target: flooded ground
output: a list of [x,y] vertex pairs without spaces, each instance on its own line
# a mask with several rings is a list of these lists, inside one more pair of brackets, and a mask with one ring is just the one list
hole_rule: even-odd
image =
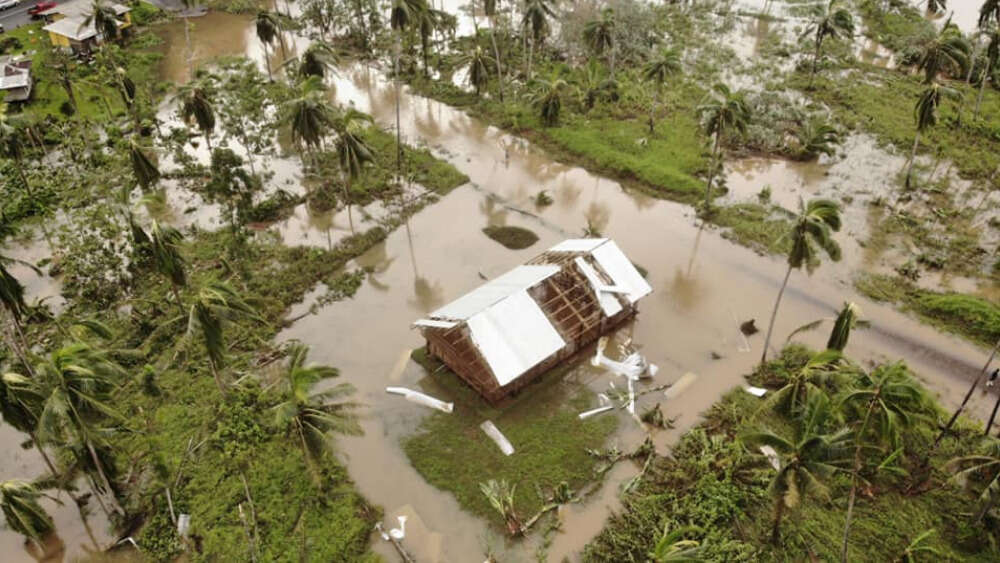
[[[662,367],[653,384],[671,383],[687,372],[697,374],[697,382],[674,400],[651,394],[645,401],[662,401],[667,417],[676,417],[676,428],[653,436],[662,453],[724,392],[739,384],[760,357],[762,334],[745,340],[737,328],[745,319],[765,323],[785,270],[781,259],[761,256],[722,238],[716,230],[700,226],[689,207],[628,192],[615,182],[556,161],[537,148],[448,106],[403,92],[401,108],[404,141],[426,145],[470,177],[471,182],[431,205],[349,266],[373,270],[353,299],[323,307],[293,324],[279,339],[298,339],[311,346],[313,360],[339,366],[343,379],[358,387],[358,399],[367,405],[364,438],[341,438],[340,444],[349,472],[366,498],[385,508],[388,523],[398,514],[410,515],[406,545],[421,561],[479,561],[489,549],[508,561],[533,561],[537,539],[510,545],[482,520],[464,513],[452,496],[427,484],[408,463],[398,441],[415,429],[427,411],[383,392],[388,383],[436,390],[432,379],[412,362],[391,382],[388,377],[402,356],[423,343],[410,322],[565,238],[580,235],[587,222],[616,240],[633,261],[647,269],[654,293],[641,302],[638,320],[624,329],[649,360]],[[811,277],[794,272],[776,325],[776,347],[794,329],[817,318],[832,317],[845,299],[858,301],[873,328],[855,333],[847,353],[864,363],[904,358],[946,405],[955,405],[986,354],[961,339],[939,333],[891,309],[853,294],[850,273],[880,262],[847,239],[867,228],[868,214],[851,204],[846,215],[844,263],[823,266]],[[870,138],[852,137],[845,151],[857,156],[876,154],[868,165],[839,161],[804,164],[755,158],[729,164],[730,199],[754,199],[765,185],[772,185],[772,201],[793,208],[800,196],[871,197],[872,174],[894,175],[896,161],[877,154]],[[618,504],[617,487],[639,469],[625,462],[610,473],[604,485],[586,502],[563,510],[563,525],[548,552],[551,561],[573,560]],[[372,114],[383,128],[394,124],[395,89],[376,70],[352,65],[335,80],[337,101]],[[213,32],[192,34],[192,50],[201,61],[223,54],[247,54],[264,65],[249,17],[213,15],[200,21]],[[291,218],[275,226],[287,244],[329,245],[346,230],[343,214],[315,218],[299,207]],[[44,473],[36,452],[11,447],[23,438],[0,426],[0,439],[13,453],[0,462],[0,475],[29,477]],[[52,561],[83,553],[89,542],[74,506],[50,507],[67,550]],[[523,226],[538,233],[540,241],[526,250],[509,251],[483,235],[482,227],[500,224]],[[164,199],[175,217],[197,220],[210,214],[188,210],[198,203],[168,186]],[[603,390],[610,377],[582,366],[568,376],[575,384]],[[32,560],[13,533],[0,533],[10,560]],[[275,184],[305,190],[291,156]],[[633,422],[623,418],[621,431],[612,441],[624,448],[641,437]],[[167,58],[164,77],[181,82],[187,77],[185,59]],[[183,52],[183,27],[169,31],[168,53]],[[553,197],[553,205],[538,209],[531,198],[543,189]],[[387,543],[374,539],[373,547],[390,561],[397,559]],[[802,337],[809,344],[821,346],[826,329]],[[983,413],[989,401],[977,393],[972,412]],[[290,317],[308,310],[309,298]]]

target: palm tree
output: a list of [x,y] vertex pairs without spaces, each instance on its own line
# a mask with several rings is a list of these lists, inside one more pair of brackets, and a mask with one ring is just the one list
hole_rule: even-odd
[[8,265],[18,262],[34,268],[31,264],[11,259],[0,254],[0,304],[11,317],[17,341],[11,339],[10,347],[16,354],[29,375],[33,375],[33,369],[27,358],[28,345],[24,335],[21,323],[23,317],[30,310],[24,300],[25,287],[6,269]]
[[821,387],[830,379],[838,376],[837,369],[843,358],[842,354],[835,350],[825,350],[814,355],[797,371],[789,376],[784,386],[777,390],[762,404],[761,409],[775,409],[789,416],[797,416],[805,407],[813,395],[824,392]]
[[304,143],[308,152],[313,155],[315,165],[315,152],[333,124],[335,111],[325,94],[325,88],[320,78],[315,75],[300,82],[298,86],[298,96],[286,102],[284,106],[285,116],[284,121],[290,125],[292,141],[300,146]]
[[195,122],[204,136],[209,153],[212,151],[211,138],[216,123],[214,109],[211,99],[213,93],[208,78],[202,78],[184,85],[174,99],[180,102],[180,111],[182,119],[187,123]]
[[832,232],[839,231],[841,224],[839,203],[826,199],[814,199],[805,205],[800,199],[800,211],[787,234],[791,239],[791,246],[787,258],[788,268],[774,306],[765,340],[761,358],[761,365],[765,362],[777,312],[791,273],[793,269],[801,269],[804,265],[808,273],[812,273],[819,261],[817,246],[827,254],[833,261],[839,261],[841,254],[840,246],[832,237]]
[[[527,55],[527,76],[529,80],[532,78],[532,63],[534,50],[543,40],[549,29],[548,18],[557,16],[550,4],[550,0],[525,0],[523,11],[521,26],[526,32],[530,30],[530,36],[531,40]],[[525,32],[525,40],[529,37]]]
[[925,72],[924,84],[932,84],[943,71],[955,75],[964,75],[970,63],[972,47],[966,38],[954,26],[946,25],[924,48],[924,52],[918,65],[918,69]]
[[653,550],[649,555],[650,559],[657,563],[678,563],[685,562],[692,563],[703,560],[699,557],[702,548],[697,540],[687,540],[683,537],[702,530],[693,526],[679,528],[671,530],[668,523],[663,531]]
[[187,332],[185,338],[190,339],[196,332],[200,334],[209,362],[209,367],[221,394],[226,394],[226,389],[221,374],[225,361],[224,322],[243,317],[259,319],[254,311],[229,285],[222,282],[210,282],[201,288],[189,311]]
[[160,179],[160,172],[158,168],[133,138],[129,143],[129,154],[132,167],[133,173],[137,181],[144,191],[148,189]]
[[456,64],[467,67],[467,78],[470,85],[474,87],[477,96],[479,96],[482,89],[488,85],[489,79],[489,73],[487,69],[488,57],[483,51],[481,47],[477,45],[471,52],[462,56]]
[[501,62],[501,58],[496,39],[498,0],[484,0],[484,13],[490,20],[490,35],[493,48],[497,74],[499,97],[500,102],[503,103],[504,99],[503,81],[504,77]]
[[480,483],[480,489],[490,504],[500,515],[504,519],[509,536],[519,536],[522,532],[522,523],[514,507],[514,496],[516,489],[516,485],[510,485],[505,479],[497,480],[492,479],[484,483]]
[[80,26],[81,31],[84,28],[93,24],[94,29],[106,40],[115,41],[120,37],[116,11],[111,5],[103,0],[93,0],[90,9],[90,13],[87,14]]
[[537,79],[535,91],[531,99],[533,104],[538,108],[543,124],[547,126],[558,125],[562,104],[563,95],[570,89],[570,85],[563,79],[559,77],[556,71],[550,79]]
[[583,39],[590,49],[598,56],[608,53],[609,57],[610,77],[614,79],[616,50],[615,33],[615,23],[614,12],[612,8],[606,8],[602,11],[600,19],[588,21],[585,25],[583,31]]
[[54,478],[60,474],[42,446],[37,434],[38,419],[40,415],[44,398],[44,392],[36,379],[24,376],[16,373],[9,372],[0,375],[0,413],[4,422],[17,430],[28,434],[34,447],[38,450]]
[[269,49],[278,35],[280,25],[276,14],[268,11],[259,11],[255,20],[255,26],[257,38],[261,41],[264,49],[264,56],[268,73],[269,80],[273,81],[273,77],[270,60]]
[[136,86],[123,67],[116,67],[111,70],[110,85],[119,91],[122,100],[126,108],[133,118],[135,134],[138,134],[140,130],[140,122],[136,94]]
[[426,5],[426,0],[420,0],[424,5],[417,12],[418,29],[421,42],[421,53],[424,69],[424,75],[429,78],[429,56],[430,46],[429,44],[431,36],[440,25],[442,20],[442,13]]
[[915,106],[914,111],[917,130],[915,136],[905,180],[905,187],[910,187],[913,168],[920,139],[922,134],[937,123],[938,115],[938,109],[943,99],[948,98],[955,100],[961,97],[961,93],[954,89],[933,82],[922,92]]
[[358,405],[353,402],[334,402],[353,393],[355,388],[348,383],[340,383],[317,393],[313,389],[318,383],[339,376],[335,368],[311,364],[306,366],[308,347],[298,344],[290,346],[288,364],[283,373],[285,400],[275,407],[276,419],[279,428],[286,428],[301,447],[306,464],[318,479],[320,463],[323,457],[331,448],[330,434],[362,435],[363,431],[354,412]]
[[794,132],[799,144],[799,157],[803,159],[815,159],[821,154],[832,156],[836,153],[836,147],[843,142],[843,136],[839,130],[824,120],[818,119],[809,119],[804,122],[802,127]]
[[811,399],[802,418],[798,423],[791,436],[782,436],[767,430],[752,431],[741,435],[742,441],[748,445],[766,445],[772,447],[781,457],[781,464],[770,483],[768,491],[775,503],[775,513],[771,540],[776,546],[780,538],[780,525],[786,510],[794,510],[803,498],[810,496],[826,501],[830,500],[830,490],[824,482],[836,472],[843,461],[838,458],[847,448],[849,440],[849,431],[845,429],[829,432],[827,427],[832,417],[829,400],[825,395],[819,394]]
[[154,220],[148,237],[150,251],[156,268],[160,274],[167,278],[171,284],[172,291],[178,306],[184,309],[179,292],[180,288],[186,286],[186,263],[179,250],[179,245],[183,239],[183,235],[176,229],[169,226],[162,226]]
[[993,439],[987,439],[982,453],[972,455],[953,458],[945,465],[945,470],[954,473],[953,480],[963,486],[968,486],[970,478],[985,479],[986,483],[979,497],[981,505],[975,517],[976,522],[981,521],[995,505],[1000,496],[1000,443]]
[[371,149],[361,136],[364,130],[372,123],[372,117],[350,108],[344,115],[337,118],[334,122],[333,127],[337,134],[336,147],[340,167],[345,179],[345,187],[344,200],[348,210],[349,221],[353,233],[353,220],[351,214],[351,206],[350,195],[352,184],[362,173],[364,166],[374,162],[374,156]]
[[51,518],[40,505],[37,500],[42,494],[30,483],[17,479],[12,479],[0,482],[0,510],[4,515],[8,527],[33,542],[40,548],[43,537],[54,530],[54,525]]
[[980,8],[980,15],[978,21],[978,26],[981,30],[987,28],[992,21],[995,24],[1000,23],[1000,0],[984,0],[984,1]]
[[[974,113],[977,118],[980,111],[986,84],[990,80],[1000,58],[1000,29],[995,25],[988,33],[989,42],[986,49],[986,56],[987,64],[980,81],[979,91],[977,95],[976,107]],[[995,1],[1000,2],[1000,0]]]
[[816,75],[824,41],[828,38],[836,39],[853,35],[855,27],[853,19],[849,11],[839,6],[839,0],[830,0],[826,7],[816,6],[817,12],[816,17],[806,30],[804,35],[813,35],[814,51],[810,81],[811,88]]
[[120,418],[110,405],[112,392],[125,375],[124,369],[108,357],[106,353],[83,342],[75,342],[54,351],[47,360],[42,362],[36,369],[45,397],[38,423],[39,435],[43,441],[64,444],[74,453],[80,464],[95,471],[100,479],[100,486],[95,486],[96,497],[101,501],[102,493],[108,496],[115,511],[124,516],[124,511],[118,502],[116,490],[108,477],[108,466],[106,460],[99,456],[95,445],[100,440],[98,431],[94,427],[106,418]]
[[298,62],[297,73],[300,78],[307,78],[312,76],[316,76],[322,79],[326,77],[328,73],[335,73],[336,66],[339,62],[337,53],[331,45],[322,41],[316,41],[311,44],[303,53]]
[[662,89],[668,77],[677,75],[682,69],[680,51],[674,48],[661,50],[656,57],[647,62],[642,72],[643,79],[654,84],[655,101],[650,107],[648,126],[651,135],[654,131],[654,112],[661,102]]
[[862,449],[869,440],[868,433],[870,424],[874,432],[874,442],[889,444],[895,449],[898,445],[900,428],[911,425],[914,415],[928,410],[928,400],[926,394],[908,373],[904,364],[898,363],[881,366],[870,374],[862,373],[855,382],[852,389],[841,399],[840,403],[856,413],[863,411],[860,424],[855,433],[854,456],[851,483],[846,514],[841,558],[845,563],[848,559],[848,543],[860,472],[862,468]]
[[0,101],[0,155],[13,161],[22,184],[29,197],[33,198],[31,186],[26,177],[23,159],[25,148],[24,134],[7,115],[7,104]]
[[422,0],[393,0],[390,16],[390,25],[395,34],[395,42],[393,56],[394,95],[396,127],[396,182],[402,181],[402,160],[403,152],[401,140],[400,101],[401,96],[400,87],[400,70],[399,63],[402,47],[402,34],[417,20],[417,14],[422,8]]
[[[750,117],[750,110],[741,92],[732,92],[726,84],[716,83],[712,90],[710,102],[700,105],[698,109],[703,121],[703,128],[706,134],[713,138],[713,158],[721,158],[721,142],[724,135],[727,131],[734,129],[742,133],[746,130]],[[706,210],[711,206],[711,192],[715,169],[714,165],[710,170],[706,186],[705,205]]]
[[917,554],[927,554],[931,561],[936,561],[944,559],[943,554],[937,549],[922,543],[934,534],[937,530],[932,528],[921,533],[912,541],[907,546],[899,559],[900,563],[918,563]]

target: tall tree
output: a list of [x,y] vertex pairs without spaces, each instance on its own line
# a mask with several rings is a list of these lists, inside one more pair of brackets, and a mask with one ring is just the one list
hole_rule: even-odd
[[365,165],[374,162],[374,157],[371,149],[365,142],[362,136],[364,131],[372,122],[371,117],[355,110],[351,109],[344,114],[336,118],[333,123],[333,127],[337,135],[336,144],[338,160],[344,179],[344,202],[347,207],[350,225],[353,233],[353,219],[351,213],[351,189],[354,182],[361,175]]
[[905,187],[910,188],[913,169],[917,151],[922,134],[938,123],[938,108],[944,99],[959,99],[962,95],[956,90],[933,81],[921,94],[915,106],[914,111],[916,126],[916,132],[905,179]]
[[956,76],[964,76],[970,63],[972,48],[969,42],[956,27],[946,24],[942,30],[930,41],[926,44],[917,68],[925,73],[924,84],[932,84],[943,72]]
[[[733,92],[726,84],[716,83],[713,88],[708,102],[699,106],[698,111],[702,118],[704,132],[713,139],[712,159],[721,160],[721,145],[724,135],[731,130],[735,130],[741,133],[745,131],[750,119],[751,113],[742,92]],[[711,205],[711,191],[717,166],[713,163],[708,176],[704,205],[707,212]]]
[[470,52],[465,54],[459,59],[458,64],[466,68],[467,72],[467,79],[469,83],[475,90],[477,96],[480,96],[481,90],[487,86],[489,81],[489,73],[487,67],[489,57],[485,54],[480,46],[476,45]]
[[984,93],[987,82],[991,81],[1000,58],[1000,24],[994,24],[992,28],[987,34],[988,42],[986,50],[986,66],[981,77],[974,114],[977,118],[980,112]]
[[594,54],[600,56],[608,53],[609,59],[610,76],[614,80],[615,72],[615,62],[617,46],[615,41],[616,25],[613,8],[605,8],[601,13],[600,18],[586,23],[583,30],[583,39]]
[[189,124],[193,121],[204,136],[209,153],[213,152],[211,138],[216,123],[214,107],[212,101],[214,90],[209,76],[203,76],[181,87],[178,94],[175,98],[180,104],[180,114],[183,120]]
[[320,78],[315,75],[299,82],[296,97],[284,103],[284,122],[290,126],[291,130],[292,141],[300,146],[304,144],[306,149],[313,157],[314,165],[316,152],[321,145],[323,140],[333,125],[335,110],[327,98],[325,88]]
[[818,69],[818,63],[822,53],[822,46],[826,39],[837,39],[843,37],[849,37],[853,35],[855,27],[853,19],[849,11],[840,6],[839,0],[830,0],[826,6],[818,5],[815,8],[817,12],[812,22],[806,29],[803,35],[813,35],[814,51],[810,81],[811,88]]
[[533,58],[534,52],[541,44],[550,29],[549,18],[555,18],[556,14],[550,3],[551,0],[525,0],[522,17],[521,26],[524,31],[525,40],[531,39],[527,53],[527,67],[526,72],[528,79],[532,79]]
[[765,363],[778,309],[792,270],[805,267],[808,273],[812,273],[819,261],[819,250],[824,251],[833,261],[839,261],[841,254],[840,246],[832,237],[832,232],[840,231],[841,223],[839,203],[826,199],[814,199],[805,204],[800,199],[800,210],[787,235],[791,240],[791,246],[787,259],[788,268],[774,305],[765,339],[761,357],[761,364]]
[[800,415],[812,396],[818,394],[823,394],[825,385],[832,379],[837,379],[839,375],[838,370],[843,358],[842,354],[835,350],[825,350],[814,355],[798,370],[788,375],[784,385],[769,396],[760,409],[774,409],[788,416],[793,417]]
[[499,0],[484,0],[484,12],[490,21],[490,35],[493,48],[497,74],[499,100],[502,104],[504,101],[504,75],[502,67],[501,57],[496,38],[497,26],[497,17]]
[[650,107],[648,122],[649,132],[653,134],[655,126],[654,118],[655,110],[660,106],[663,87],[669,77],[675,76],[681,72],[681,56],[679,50],[671,48],[661,50],[654,58],[647,62],[643,69],[642,74],[644,80],[653,83],[655,98],[654,103]]
[[355,413],[358,403],[340,400],[354,393],[354,387],[348,383],[341,383],[327,387],[322,391],[316,391],[315,387],[326,380],[338,377],[339,373],[335,368],[307,363],[308,347],[295,343],[289,350],[289,361],[282,374],[284,401],[274,407],[278,426],[286,429],[302,450],[306,465],[318,480],[322,460],[332,447],[331,434],[359,435],[363,433]]
[[419,14],[426,6],[426,0],[393,0],[390,15],[390,27],[394,31],[395,39],[393,58],[394,93],[396,128],[396,179],[399,183],[402,179],[402,163],[403,151],[401,139],[400,102],[401,102],[400,75],[400,61],[402,46],[403,34],[413,26],[419,23]]
[[254,311],[230,285],[220,282],[210,282],[201,288],[189,311],[186,339],[190,339],[197,333],[200,337],[208,358],[210,369],[220,392],[224,395],[226,391],[221,372],[225,364],[226,347],[224,339],[224,323],[240,317],[259,319]]
[[273,81],[273,77],[270,59],[269,49],[279,33],[279,22],[275,13],[267,11],[259,11],[255,20],[255,28],[257,37],[262,43],[264,50],[264,56],[269,80]]
[[54,530],[54,525],[52,519],[38,503],[38,499],[42,494],[30,483],[17,479],[12,479],[0,482],[0,510],[3,514],[8,527],[33,542],[40,548],[43,537]]
[[558,76],[558,72],[554,72],[549,79],[535,79],[536,87],[531,99],[533,104],[538,108],[543,124],[547,126],[553,126],[558,124],[562,105],[563,97],[571,88],[568,82]]
[[816,395],[811,399],[806,411],[790,435],[781,435],[769,430],[752,431],[741,435],[741,440],[748,445],[770,446],[779,454],[781,465],[771,480],[768,491],[775,504],[775,513],[771,540],[776,546],[780,538],[780,526],[786,511],[797,509],[802,499],[810,496],[823,500],[830,500],[830,490],[825,482],[839,470],[838,463],[840,457],[849,445],[850,432],[846,429],[830,431],[829,426],[833,422],[829,399],[824,395]]
[[97,32],[102,36],[105,41],[117,41],[120,37],[120,32],[117,18],[117,14],[113,6],[104,0],[92,0],[89,11],[80,25],[80,29],[92,25]]
[[860,422],[854,432],[854,450],[850,490],[848,498],[841,555],[842,562],[848,562],[849,546],[849,537],[859,480],[863,462],[862,449],[869,444],[887,445],[895,450],[899,445],[899,431],[909,425],[916,416],[929,410],[928,398],[919,385],[911,377],[902,363],[879,366],[873,373],[861,373],[851,388],[840,401],[855,414],[855,420],[860,418]]

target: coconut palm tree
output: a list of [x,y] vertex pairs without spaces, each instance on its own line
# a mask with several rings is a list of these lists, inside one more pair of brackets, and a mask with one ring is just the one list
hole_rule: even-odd
[[325,78],[328,74],[334,74],[339,61],[337,53],[331,45],[322,41],[316,41],[311,44],[303,53],[296,63],[293,63],[294,59],[290,59],[289,63],[296,64],[296,74],[302,79],[314,76],[321,78]]
[[525,41],[530,37],[530,43],[527,54],[527,76],[530,81],[532,77],[532,70],[533,54],[537,46],[543,41],[549,30],[548,19],[556,17],[555,12],[551,5],[549,0],[526,0],[523,9],[521,25],[525,33]]
[[980,13],[978,21],[978,27],[981,29],[985,29],[989,26],[991,22],[995,24],[1000,24],[1000,0],[984,0],[984,1],[980,8]]
[[922,92],[915,106],[914,110],[916,125],[916,132],[905,179],[905,187],[910,188],[913,168],[920,139],[923,133],[935,125],[938,119],[938,109],[942,101],[947,98],[953,100],[961,98],[961,93],[954,89],[933,82]]
[[[718,83],[713,86],[709,101],[699,106],[698,110],[703,122],[703,130],[708,136],[713,138],[713,157],[717,159],[721,157],[721,144],[723,137],[728,131],[733,130],[744,132],[750,120],[750,110],[745,100],[742,92],[733,92],[726,84]],[[711,167],[706,186],[705,205],[706,210],[711,206],[711,190],[714,179],[715,167]]]
[[399,63],[401,54],[403,33],[417,22],[418,13],[424,6],[423,0],[393,0],[390,15],[390,27],[395,33],[395,43],[393,53],[394,98],[395,108],[396,130],[396,178],[397,182],[401,181],[402,175],[402,160],[403,152],[401,140],[400,100],[401,96],[400,87],[400,67]]
[[361,136],[366,128],[372,124],[372,118],[368,115],[351,109],[334,120],[333,127],[337,135],[336,148],[340,167],[345,179],[344,201],[348,210],[349,222],[353,233],[353,220],[351,214],[351,204],[350,195],[352,184],[361,174],[365,166],[374,162],[374,156],[372,151]]
[[[856,379],[851,389],[840,399],[840,403],[857,416],[861,412],[860,423],[854,434],[854,453],[851,483],[846,514],[841,556],[842,562],[848,561],[849,537],[857,491],[858,481],[862,467],[862,449],[869,443],[890,445],[894,449],[898,447],[900,429],[909,426],[917,416],[929,410],[929,403],[926,394],[910,375],[903,363],[879,366],[872,374],[863,373]],[[875,433],[869,437],[869,430]]]
[[179,92],[175,98],[180,104],[180,115],[185,122],[189,124],[194,121],[204,137],[210,154],[212,150],[211,137],[216,123],[214,107],[212,101],[213,93],[209,77],[202,77],[181,87]]
[[492,479],[484,483],[480,483],[480,489],[490,504],[504,520],[509,535],[513,537],[521,534],[523,529],[522,523],[514,507],[514,496],[516,489],[516,485],[510,485],[505,479],[497,480]]
[[488,57],[483,51],[481,47],[477,45],[474,49],[460,58],[457,64],[467,68],[467,79],[469,83],[475,90],[477,96],[481,95],[481,90],[487,86],[489,81],[489,73],[487,67]]
[[654,112],[660,105],[663,86],[668,78],[679,74],[682,69],[680,51],[674,48],[660,50],[656,57],[647,62],[642,71],[642,76],[645,81],[653,83],[655,98],[654,103],[650,107],[648,124],[650,134],[654,133]]
[[924,47],[924,51],[918,64],[918,69],[925,72],[924,84],[932,84],[942,72],[955,76],[964,76],[971,61],[972,46],[955,26],[947,25]]
[[813,35],[814,51],[810,81],[811,88],[818,68],[818,62],[822,53],[822,46],[826,39],[835,39],[852,36],[855,28],[854,22],[850,12],[840,6],[839,0],[832,0],[825,6],[816,6],[817,13],[811,24],[805,30],[803,37]]
[[257,37],[262,43],[264,50],[264,56],[269,80],[273,82],[273,78],[270,60],[269,49],[277,37],[280,29],[280,24],[277,15],[271,12],[262,10],[258,12],[255,21],[255,28]]
[[358,403],[337,401],[354,393],[354,387],[348,383],[340,383],[318,392],[314,390],[317,384],[340,375],[335,368],[311,364],[307,365],[308,347],[298,344],[289,347],[289,361],[282,374],[284,401],[274,407],[277,427],[286,429],[302,450],[305,462],[318,480],[321,460],[332,447],[331,434],[359,435],[363,433],[355,413]]
[[484,13],[490,21],[490,35],[494,53],[494,57],[496,65],[499,97],[500,102],[503,103],[504,99],[504,90],[503,88],[504,76],[501,64],[501,57],[496,38],[497,16],[499,0],[484,0]]
[[945,466],[945,470],[954,473],[952,480],[964,487],[971,486],[970,480],[975,479],[980,483],[985,482],[979,497],[980,507],[975,516],[975,521],[978,522],[990,512],[1000,498],[1000,442],[994,439],[987,438],[982,448],[981,453],[953,458]]
[[4,515],[7,526],[12,530],[22,535],[27,539],[33,542],[40,548],[43,537],[54,530],[54,525],[52,519],[38,503],[38,499],[42,494],[30,483],[16,478],[0,482],[0,510]]
[[426,0],[420,0],[424,5],[416,12],[417,16],[418,30],[421,43],[421,56],[423,61],[424,73],[425,77],[429,78],[429,65],[430,39],[436,29],[441,26],[443,13],[426,4]]
[[190,307],[188,317],[188,326],[185,339],[191,339],[196,333],[200,336],[209,361],[209,367],[221,394],[226,394],[226,389],[221,372],[225,363],[224,323],[242,317],[247,317],[259,320],[253,308],[244,301],[231,286],[222,282],[209,282],[200,289],[194,302]]
[[160,172],[155,163],[151,160],[134,139],[129,141],[129,155],[133,173],[138,183],[144,191],[148,189],[160,179]]
[[58,476],[59,472],[42,446],[37,434],[38,419],[40,415],[44,398],[44,392],[36,379],[16,373],[9,372],[0,375],[0,414],[4,422],[17,430],[28,434],[33,446],[38,450],[54,478]]
[[685,562],[692,563],[702,561],[700,557],[701,547],[697,540],[682,539],[689,534],[700,532],[700,528],[692,526],[679,528],[671,530],[667,524],[649,556],[651,560],[657,563],[678,563]]
[[85,17],[80,26],[80,30],[93,24],[94,29],[103,37],[105,41],[116,41],[120,38],[119,27],[115,10],[112,5],[104,0],[93,0],[90,7],[90,11]]
[[775,409],[789,416],[797,416],[805,407],[812,395],[824,393],[823,387],[829,380],[838,378],[839,374],[837,370],[843,359],[843,355],[835,350],[825,350],[814,355],[797,371],[789,376],[784,386],[772,393],[762,405],[760,410]]
[[985,53],[987,63],[980,81],[979,90],[977,97],[974,115],[978,118],[981,107],[986,84],[992,79],[993,72],[1000,60],[1000,28],[997,27],[998,24],[994,24],[994,27],[987,33],[988,41]]
[[78,341],[53,351],[49,357],[37,366],[36,371],[45,398],[38,421],[38,436],[45,442],[64,444],[69,448],[82,466],[91,468],[100,480],[99,486],[94,487],[99,502],[106,495],[114,510],[123,515],[124,511],[118,502],[116,490],[108,476],[109,468],[106,458],[99,456],[95,445],[100,445],[100,432],[94,427],[108,418],[121,418],[110,405],[112,392],[125,376],[125,370],[108,357],[107,353],[84,342]]
[[839,203],[826,199],[814,199],[805,204],[800,200],[800,211],[787,234],[791,239],[791,246],[787,259],[788,268],[774,305],[765,339],[761,359],[761,365],[765,362],[778,309],[792,270],[805,267],[808,273],[812,273],[819,261],[819,249],[823,251],[834,261],[839,261],[841,254],[840,246],[832,237],[832,232],[839,231],[841,224]]
[[284,122],[290,126],[291,130],[292,141],[300,146],[305,143],[306,151],[313,155],[315,165],[315,152],[321,145],[324,138],[333,125],[335,110],[327,98],[325,88],[320,78],[316,76],[312,76],[298,83],[297,91],[298,96],[284,103]]
[[555,72],[550,79],[537,79],[535,90],[531,99],[532,103],[538,108],[543,124],[547,126],[553,126],[558,124],[564,95],[571,89],[570,85]]
[[830,501],[830,490],[824,482],[840,469],[843,462],[841,458],[849,445],[850,433],[846,428],[830,432],[827,427],[833,422],[829,399],[825,395],[819,394],[812,397],[802,418],[798,422],[791,435],[783,436],[768,430],[752,431],[741,435],[741,441],[750,446],[770,446],[779,454],[781,464],[770,483],[768,491],[775,504],[775,513],[771,540],[776,546],[780,538],[780,526],[786,511],[796,509],[802,500],[810,496],[825,501]]
[[836,318],[826,346],[827,350],[834,350],[839,352],[843,352],[849,340],[852,329],[859,323],[859,317],[861,313],[860,308],[854,302],[845,302],[841,311]]
[[186,287],[186,263],[180,252],[179,246],[184,236],[176,229],[170,226],[161,226],[157,221],[153,221],[148,238],[150,251],[156,268],[159,273],[169,280],[176,303],[183,309],[183,305],[179,292],[181,287]]
[[616,25],[613,8],[605,8],[601,13],[600,18],[586,23],[583,30],[583,39],[594,54],[600,56],[607,53],[609,57],[610,76],[614,80],[615,70],[616,45],[615,38]]
[[821,154],[832,156],[836,153],[836,147],[843,142],[843,136],[838,129],[822,119],[814,118],[805,121],[800,129],[796,130],[794,134],[798,141],[798,147],[799,157],[803,159],[815,159]]

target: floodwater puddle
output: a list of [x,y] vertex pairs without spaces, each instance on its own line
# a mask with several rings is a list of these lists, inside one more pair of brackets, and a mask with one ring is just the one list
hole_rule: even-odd
[[[62,284],[58,277],[49,275],[49,270],[55,260],[49,244],[39,227],[39,232],[33,234],[33,238],[17,238],[9,240],[5,247],[0,248],[0,255],[14,261],[7,266],[8,271],[25,287],[25,298],[28,303],[43,303],[56,312],[62,309],[66,301],[61,294]],[[47,260],[50,264],[43,264]]]

